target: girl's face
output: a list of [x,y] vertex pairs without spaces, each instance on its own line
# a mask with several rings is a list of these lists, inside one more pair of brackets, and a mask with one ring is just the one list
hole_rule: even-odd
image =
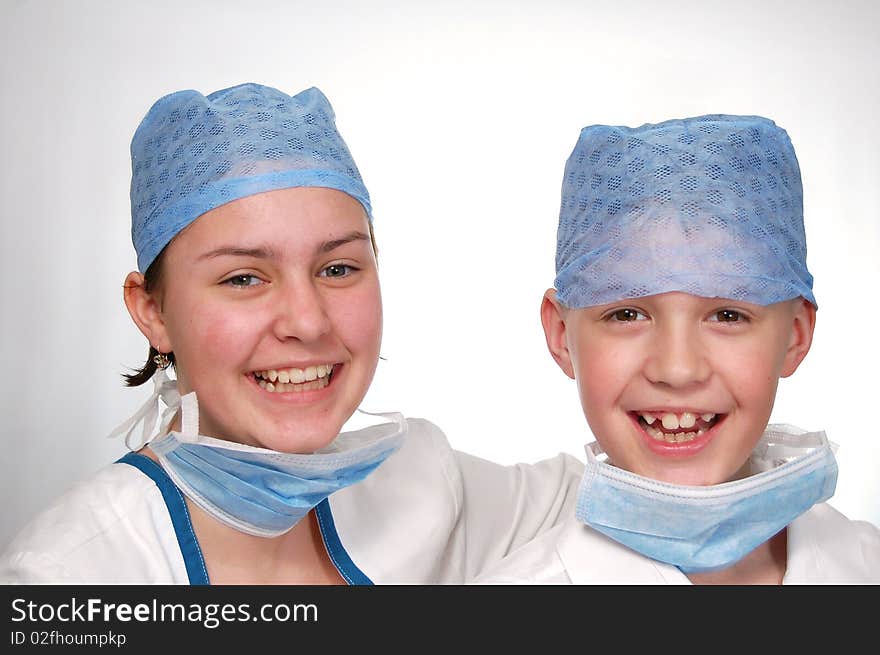
[[310,452],[329,444],[363,399],[375,373],[381,340],[382,312],[378,273],[366,215],[361,205],[347,194],[327,188],[292,188],[261,193],[230,202],[202,215],[172,240],[165,252],[160,287],[155,298],[157,319],[155,333],[146,335],[161,352],[174,351],[179,393],[197,392],[200,434],[286,452]]

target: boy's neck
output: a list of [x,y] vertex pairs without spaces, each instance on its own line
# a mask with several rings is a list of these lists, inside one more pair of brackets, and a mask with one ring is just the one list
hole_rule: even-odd
[[694,573],[687,576],[693,584],[736,585],[781,585],[786,571],[787,561],[787,527],[756,548],[743,558],[731,566],[722,570],[703,573]]

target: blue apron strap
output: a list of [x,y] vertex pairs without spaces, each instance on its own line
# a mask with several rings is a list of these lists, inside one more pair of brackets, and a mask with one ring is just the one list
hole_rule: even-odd
[[123,463],[133,466],[152,479],[161,492],[170,516],[185,565],[190,585],[206,585],[210,584],[202,553],[192,527],[190,516],[183,495],[161,467],[151,459],[143,455],[130,451],[116,462]]
[[373,583],[353,562],[343,546],[336,530],[329,503],[329,499],[325,499],[315,507],[316,515],[324,544],[331,561],[342,576],[350,585],[372,585]]

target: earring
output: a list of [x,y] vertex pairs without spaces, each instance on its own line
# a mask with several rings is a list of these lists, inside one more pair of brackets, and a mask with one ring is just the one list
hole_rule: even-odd
[[168,356],[163,353],[159,352],[151,359],[156,365],[159,369],[164,370],[170,366],[171,362]]

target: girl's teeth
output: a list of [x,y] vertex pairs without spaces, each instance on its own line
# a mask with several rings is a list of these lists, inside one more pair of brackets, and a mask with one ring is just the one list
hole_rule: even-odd
[[665,413],[661,418],[661,422],[663,426],[666,430],[675,430],[680,427],[678,418],[675,414],[669,413]]
[[650,415],[643,415],[642,417],[648,425],[652,425],[657,419],[654,416]]
[[704,413],[706,414],[701,414],[701,419],[705,422],[709,422],[717,416],[713,413]]
[[694,426],[696,422],[696,416],[693,414],[688,412],[684,412],[681,416],[678,422],[680,427],[685,428],[690,428]]
[[293,392],[299,392],[322,389],[329,384],[329,377],[325,376],[303,383],[284,383],[279,380],[275,383],[266,381],[262,379],[258,380],[259,386],[267,391],[276,393]]
[[255,372],[255,377],[274,384],[300,384],[326,378],[330,375],[333,369],[333,364],[322,364],[318,365],[310,366],[304,369],[294,368],[277,370],[273,369]]

